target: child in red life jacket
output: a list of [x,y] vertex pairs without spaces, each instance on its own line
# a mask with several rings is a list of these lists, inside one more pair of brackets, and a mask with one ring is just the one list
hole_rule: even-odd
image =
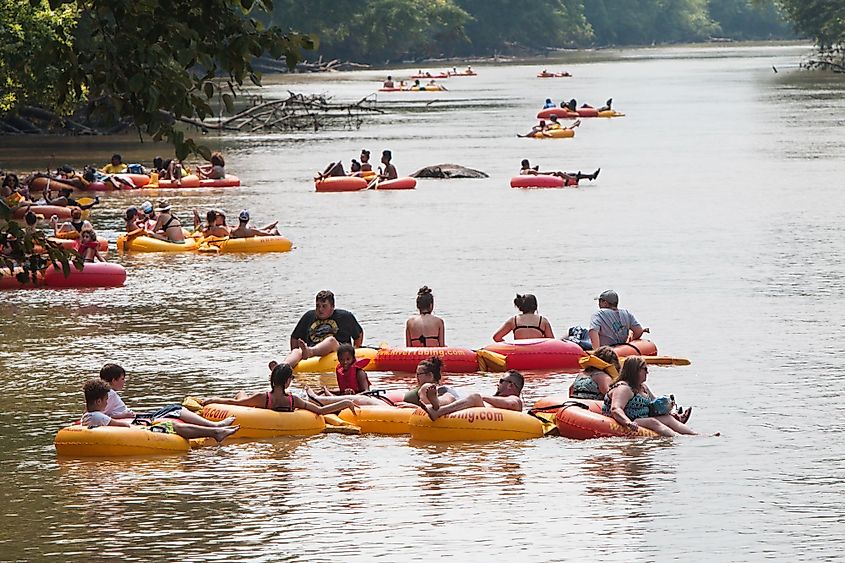
[[350,344],[342,344],[338,346],[337,353],[338,363],[336,370],[338,389],[330,391],[324,388],[329,394],[345,395],[362,393],[370,390],[370,383],[366,373],[362,368],[366,367],[369,363],[369,359],[356,360],[355,355],[355,348]]

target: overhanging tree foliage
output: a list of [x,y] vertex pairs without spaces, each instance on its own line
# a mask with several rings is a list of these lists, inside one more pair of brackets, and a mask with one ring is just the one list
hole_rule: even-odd
[[798,32],[814,40],[819,50],[820,59],[810,66],[826,66],[845,73],[845,3],[828,0],[777,0],[779,4]]
[[[7,11],[17,7],[32,17],[24,18],[11,13],[2,14],[29,35],[32,22],[46,21],[35,36],[42,42],[33,45],[37,55],[28,61],[3,56],[13,80],[24,81],[33,76],[49,83],[47,104],[60,109],[77,100],[87,99],[91,115],[107,124],[127,119],[156,140],[166,138],[174,143],[179,159],[197,151],[208,159],[209,149],[198,145],[174,127],[174,120],[182,117],[203,119],[213,114],[211,102],[216,96],[231,110],[237,87],[247,82],[260,84],[260,74],[253,69],[250,61],[267,53],[294,66],[303,49],[312,48],[317,40],[312,37],[265,26],[259,19],[273,8],[270,0],[56,0],[29,0],[28,6],[19,0],[0,0]],[[24,82],[15,98],[7,101],[8,108],[32,98],[38,86]]]

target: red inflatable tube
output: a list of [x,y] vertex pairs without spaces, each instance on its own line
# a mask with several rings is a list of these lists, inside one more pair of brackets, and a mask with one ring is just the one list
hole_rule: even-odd
[[315,181],[315,187],[317,192],[322,192],[331,193],[357,191],[365,190],[368,185],[368,181],[360,177],[338,176],[336,177],[328,177],[324,179]]
[[599,117],[598,109],[594,108],[579,108],[574,112],[566,108],[550,108],[539,111],[537,115],[537,119],[548,119],[553,115],[559,118],[567,119],[586,118]]
[[413,79],[444,79],[449,77],[450,75],[446,73],[442,73],[435,74],[415,74],[410,77]]
[[237,176],[227,174],[223,179],[214,179],[206,178],[200,180],[200,187],[207,188],[239,187],[242,184]]
[[63,188],[66,188],[75,191],[79,191],[80,187],[72,183],[50,178],[42,176],[31,179],[28,186],[32,194],[42,193],[47,188],[55,192]]
[[99,262],[85,264],[83,270],[77,270],[72,264],[69,276],[65,277],[60,269],[56,270],[53,266],[49,266],[45,271],[38,284],[34,285],[30,283],[20,284],[14,276],[5,271],[0,278],[0,289],[14,289],[49,288],[54,289],[119,287],[124,285],[126,277],[126,271],[120,264]]
[[634,340],[629,343],[613,346],[614,351],[616,352],[618,357],[623,357],[636,355],[643,356],[657,356],[658,353],[656,345],[652,342],[647,340]]
[[86,191],[93,191],[97,192],[110,191],[114,190],[115,188],[112,184],[108,183],[108,184],[101,181],[92,182],[87,186]]
[[416,185],[416,179],[409,177],[400,177],[393,180],[380,181],[375,185],[375,189],[380,190],[394,190],[415,189]]
[[550,395],[537,400],[533,405],[532,410],[546,410],[552,407],[560,407],[572,402],[577,402],[586,405],[591,412],[601,414],[603,402],[598,400],[580,399],[573,398],[561,395]]
[[578,183],[575,179],[568,180],[557,176],[547,175],[519,175],[511,178],[510,184],[512,188],[560,188],[568,186],[577,187]]
[[73,209],[77,209],[76,207],[68,206],[40,205],[33,205],[28,208],[24,207],[18,208],[14,213],[14,218],[19,219],[23,218],[28,211],[32,211],[34,214],[42,216],[45,220],[49,220],[52,215],[56,215],[60,219],[71,219],[71,214]]
[[443,363],[442,372],[447,373],[473,373],[479,370],[476,352],[472,350],[462,348],[442,347],[412,347],[408,348],[380,348],[376,354],[375,362],[380,371],[387,371],[415,373],[417,367],[420,362],[431,357],[438,357]]
[[[78,244],[78,239],[68,239],[52,237],[49,237],[49,240],[61,246],[66,249],[73,249],[75,250]],[[108,251],[108,240],[104,239],[98,239],[98,249],[100,253]]]
[[522,339],[511,342],[502,342],[489,345],[483,349],[504,355],[507,359],[506,363],[507,369],[526,370],[581,369],[578,359],[586,354],[579,345],[573,342],[550,339]]
[[632,432],[618,423],[612,418],[599,413],[593,412],[592,407],[582,400],[572,400],[572,403],[559,409],[555,416],[555,422],[561,436],[573,439],[584,440],[598,438],[621,437],[657,437],[657,433],[640,427],[636,432]]

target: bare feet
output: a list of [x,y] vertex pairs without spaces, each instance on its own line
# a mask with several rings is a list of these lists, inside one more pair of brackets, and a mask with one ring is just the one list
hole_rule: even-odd
[[436,421],[438,417],[438,413],[423,403],[420,403],[418,406],[427,414],[432,421]]
[[227,418],[226,418],[214,424],[214,426],[221,427],[226,427],[231,426],[234,422],[236,417],[232,416]]
[[323,404],[319,402],[319,397],[308,385],[304,385],[304,389],[306,393],[306,394],[309,398],[310,399],[318,404]]
[[592,180],[598,179],[597,178],[600,172],[601,168],[598,168],[592,175],[591,181]]
[[230,426],[226,427],[222,427],[214,429],[212,434],[215,440],[219,443],[239,430],[240,426]]
[[679,421],[685,424],[686,424],[689,419],[691,415],[692,409],[692,407],[688,407],[679,417]]
[[302,339],[296,339],[295,344],[300,350],[302,354],[302,361],[309,358],[314,354],[311,350]]

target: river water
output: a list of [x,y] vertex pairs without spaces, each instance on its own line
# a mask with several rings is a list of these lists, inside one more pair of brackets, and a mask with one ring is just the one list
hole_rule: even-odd
[[[449,92],[378,95],[387,115],[371,118],[358,130],[209,138],[226,153],[227,169],[242,178],[242,189],[166,194],[178,211],[223,207],[231,218],[246,207],[258,224],[277,219],[296,249],[280,255],[146,255],[115,257],[129,270],[127,285],[115,290],[5,292],[0,313],[0,448],[1,560],[433,560],[447,555],[460,560],[831,560],[845,557],[845,424],[837,401],[845,392],[841,357],[845,304],[841,296],[845,266],[843,122],[845,83],[841,77],[800,72],[796,66],[810,50],[794,46],[664,48],[566,56],[560,63],[478,66],[479,77],[449,79]],[[230,445],[163,459],[57,460],[52,442],[57,429],[84,410],[80,385],[106,362],[121,362],[130,372],[124,399],[137,410],[195,396],[266,388],[266,362],[284,356],[290,331],[320,289],[333,289],[339,306],[356,312],[368,344],[402,344],[404,319],[412,313],[417,288],[432,286],[450,345],[480,347],[513,311],[514,293],[533,292],[557,333],[588,321],[597,293],[611,287],[650,330],[662,353],[691,358],[692,366],[651,369],[650,387],[695,407],[691,426],[722,437],[574,442],[559,437],[512,443],[430,445],[392,437],[329,435]],[[316,194],[310,178],[330,160],[356,158],[361,148],[392,150],[400,175],[432,163],[455,162],[487,171],[489,180],[420,180],[417,191]],[[0,163],[9,170],[106,161],[116,147],[127,159],[148,161],[166,148],[128,139],[18,139],[0,138]],[[572,140],[520,140],[546,96],[600,105],[610,96],[625,119],[585,120]],[[269,79],[264,97],[284,96],[287,89],[356,100],[374,92],[384,71]],[[567,190],[512,190],[508,182],[524,157],[545,168],[602,172],[598,181]],[[116,238],[121,209],[158,194],[107,194],[93,221],[101,235]],[[536,374],[526,380],[526,401],[565,390],[571,374]],[[458,387],[493,390],[496,375],[450,377]],[[407,387],[410,377],[371,372],[375,387]],[[573,72],[575,78],[548,80],[533,78],[542,67]]]

